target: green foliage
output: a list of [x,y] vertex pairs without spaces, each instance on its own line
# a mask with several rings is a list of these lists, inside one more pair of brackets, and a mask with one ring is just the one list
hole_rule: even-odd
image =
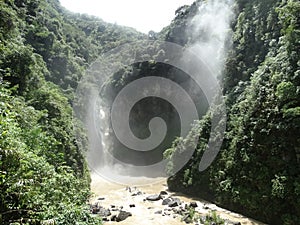
[[[89,214],[88,209],[85,208],[84,203],[89,195],[89,191],[86,185],[85,177],[78,178],[70,166],[57,165],[55,161],[47,155],[51,151],[56,148],[59,143],[52,135],[42,129],[39,120],[45,116],[46,111],[39,111],[27,105],[22,97],[15,97],[11,95],[11,92],[3,82],[0,87],[0,125],[1,129],[0,142],[0,171],[1,203],[0,207],[2,224],[8,224],[14,222],[18,222],[22,224],[39,224],[45,220],[53,219],[56,224],[73,224],[80,221],[87,222],[84,224],[96,224],[97,220],[92,218]],[[90,219],[91,223],[87,223]]]
[[[201,146],[206,146],[208,138],[204,138],[199,140],[197,149],[189,163],[173,177],[169,179],[170,189],[185,191],[184,187],[188,187],[187,192],[203,196],[203,188],[208,192],[213,194],[211,200],[230,208],[272,224],[299,224],[300,220],[299,202],[300,140],[299,136],[300,128],[299,108],[300,104],[299,88],[300,84],[299,73],[299,49],[300,29],[299,25],[300,5],[299,1],[282,1],[278,0],[258,1],[243,1],[237,0],[237,21],[233,24],[234,36],[234,44],[227,60],[223,82],[227,108],[227,129],[221,152],[218,157],[208,170],[201,174],[197,169],[203,153]],[[206,137],[201,130],[208,128],[206,123],[200,125],[199,133],[201,137]],[[176,144],[165,153],[170,157],[171,153],[176,151]]]
[[[95,218],[90,215],[86,202],[90,196],[89,187],[89,174],[82,150],[88,146],[78,146],[76,137],[85,140],[82,128],[72,119],[71,103],[73,92],[87,65],[97,57],[99,53],[112,48],[118,45],[144,36],[134,30],[109,24],[93,17],[72,14],[63,10],[57,1],[12,1],[6,0],[0,2],[0,86],[0,133],[0,185],[1,189],[0,224],[101,224],[100,218]],[[92,30],[90,33],[85,30],[87,23]],[[105,30],[96,30],[101,26],[105,26]]]

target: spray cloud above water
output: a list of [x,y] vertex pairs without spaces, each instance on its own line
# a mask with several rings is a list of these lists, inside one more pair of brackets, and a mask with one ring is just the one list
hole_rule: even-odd
[[207,0],[200,3],[197,15],[190,21],[187,31],[188,35],[193,41],[192,45],[188,49],[194,52],[210,67],[216,76],[221,75],[223,69],[227,54],[228,50],[231,46],[231,42],[232,32],[230,25],[234,18],[233,4],[234,0],[226,0],[222,1],[218,0]]
[[[208,146],[201,160],[199,170],[203,171],[212,163],[220,149],[226,125],[219,125],[220,120],[226,121],[225,103],[221,97],[221,89],[216,77],[221,74],[227,50],[230,45],[230,23],[233,17],[231,1],[220,2],[216,1],[203,1],[199,6],[199,12],[190,22],[187,32],[192,41],[189,47],[183,47],[171,42],[145,40],[120,46],[104,54],[88,68],[86,75],[79,84],[76,97],[77,103],[74,109],[77,115],[83,122],[87,130],[89,141],[88,163],[91,169],[105,178],[117,182],[129,184],[136,183],[137,179],[131,180],[127,177],[133,174],[140,176],[156,175],[162,177],[167,177],[171,175],[166,173],[166,167],[170,159],[163,159],[152,164],[136,165],[123,160],[128,153],[137,161],[147,161],[151,156],[151,151],[161,143],[170,129],[162,118],[156,116],[147,121],[149,133],[148,137],[140,138],[130,128],[130,114],[135,105],[142,100],[151,97],[160,98],[172,105],[179,115],[181,127],[179,133],[183,138],[188,134],[194,121],[200,119],[197,113],[197,108],[190,97],[188,92],[173,80],[151,75],[137,77],[136,79],[128,79],[129,83],[123,82],[121,90],[114,95],[111,106],[105,103],[105,96],[102,92],[110,84],[114,83],[113,76],[126,67],[136,64],[141,66],[145,62],[154,62],[168,65],[181,70],[200,87],[206,98],[209,106],[214,105],[219,105],[219,112],[211,117],[211,137],[208,142]],[[172,172],[177,172],[188,162],[196,148],[198,138],[186,145],[183,154],[178,156]],[[119,149],[110,149],[116,141],[130,149],[127,154]],[[114,156],[113,151],[117,151],[120,157]],[[107,98],[112,99],[112,95]],[[211,138],[216,136],[220,138]]]

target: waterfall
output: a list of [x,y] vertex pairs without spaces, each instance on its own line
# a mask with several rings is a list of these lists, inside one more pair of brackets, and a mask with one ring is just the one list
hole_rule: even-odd
[[[182,132],[183,127],[190,128],[192,121],[197,120],[197,110],[184,89],[180,88],[178,84],[163,78],[150,76],[137,79],[125,85],[117,95],[114,100],[118,99],[118,104],[107,105],[102,92],[105,85],[112,81],[112,75],[121,70],[126,65],[131,65],[136,62],[153,61],[164,63],[180,69],[185,72],[201,86],[209,104],[211,104],[215,92],[209,89],[215,89],[220,92],[217,77],[221,76],[228,50],[231,46],[231,34],[230,24],[234,17],[232,0],[219,1],[213,0],[198,2],[198,13],[189,21],[186,31],[189,41],[184,48],[173,43],[148,41],[126,44],[110,51],[93,63],[87,72],[87,75],[81,83],[84,90],[76,90],[79,94],[89,92],[91,96],[83,98],[89,100],[82,103],[85,114],[85,124],[88,131],[89,142],[88,163],[93,172],[113,181],[124,183],[136,183],[140,175],[155,177],[165,173],[166,162],[143,166],[137,166],[122,162],[122,158],[117,159],[112,153],[115,139],[128,147],[132,146],[132,152],[136,151],[136,162],[142,162],[147,155],[143,153],[154,146],[158,146],[164,137],[167,126],[162,118],[156,117],[149,121],[150,136],[144,139],[140,139],[132,135],[129,125],[130,120],[129,116],[131,108],[139,101],[147,97],[159,97],[169,102],[178,111],[181,124],[181,136],[187,135],[187,131]],[[184,166],[192,155],[197,144],[195,141],[192,151],[188,153],[178,166],[178,170]],[[218,153],[220,143],[211,145],[217,148],[214,154],[209,155],[207,167]],[[181,60],[171,60],[177,54]],[[134,182],[128,177],[137,176]],[[213,126],[219,121],[212,121]],[[128,95],[119,97],[120,93]],[[203,76],[197,76],[201,72]],[[193,57],[194,53],[198,59]]]

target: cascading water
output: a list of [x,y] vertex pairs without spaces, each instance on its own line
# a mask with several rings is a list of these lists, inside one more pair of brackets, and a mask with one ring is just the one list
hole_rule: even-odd
[[[198,120],[202,116],[193,98],[201,92],[197,92],[192,98],[187,90],[193,87],[183,88],[173,80],[155,76],[136,76],[134,80],[129,76],[120,76],[116,83],[112,76],[132,64],[144,65],[143,62],[148,61],[147,67],[154,61],[172,66],[179,69],[200,87],[209,105],[216,104],[224,105],[223,101],[215,102],[215,96],[221,91],[216,78],[222,74],[227,52],[231,42],[230,24],[233,18],[233,1],[229,0],[225,1],[210,0],[198,2],[198,13],[190,21],[187,27],[187,35],[190,39],[190,43],[184,48],[171,43],[152,41],[147,41],[129,44],[116,48],[100,57],[90,68],[77,90],[77,96],[80,107],[74,109],[84,122],[88,134],[89,142],[88,163],[92,170],[110,180],[123,183],[136,183],[143,176],[156,177],[167,176],[164,171],[168,161],[155,162],[149,166],[149,159],[151,150],[157,147],[165,138],[170,126],[158,115],[147,121],[149,134],[142,138],[138,137],[132,131],[130,127],[130,113],[135,104],[148,97],[160,98],[172,105],[177,112],[181,124],[179,135],[185,137],[188,133],[194,120]],[[206,169],[219,151],[222,139],[217,143],[208,143],[215,149],[208,149],[204,158],[205,164],[202,168]],[[186,163],[192,155],[197,143],[195,141],[180,159],[176,172]],[[114,146],[117,141],[132,150],[131,157],[136,164],[124,162],[125,158],[121,148]],[[120,79],[123,83],[119,92],[112,95],[106,90],[107,86],[116,87]],[[213,127],[218,124],[218,120],[226,118],[225,108],[221,116],[212,121],[212,135],[215,131]],[[132,71],[127,74],[133,75],[138,71]],[[222,127],[218,132],[223,132],[226,127]],[[129,179],[130,176],[138,176],[134,179]],[[118,152],[119,156],[115,157],[114,152]]]

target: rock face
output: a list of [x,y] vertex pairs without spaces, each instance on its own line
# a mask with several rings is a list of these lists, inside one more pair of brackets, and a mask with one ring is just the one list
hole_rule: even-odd
[[151,201],[157,201],[161,199],[161,195],[151,195],[147,197],[146,196],[146,200]]

